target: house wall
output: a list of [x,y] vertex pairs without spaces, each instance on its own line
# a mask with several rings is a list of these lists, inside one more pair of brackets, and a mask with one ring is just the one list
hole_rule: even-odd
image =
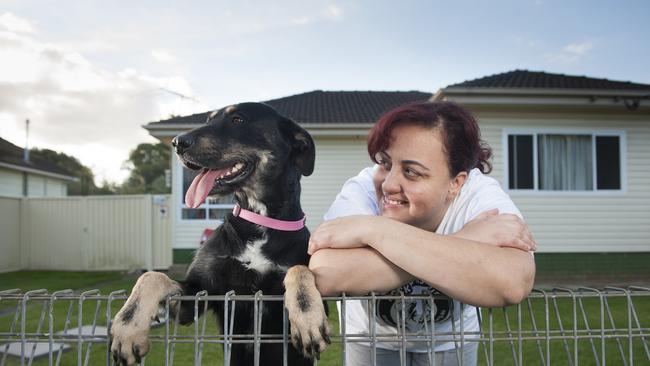
[[61,197],[67,195],[67,185],[65,181],[60,180],[48,177],[30,174],[28,176],[28,196],[33,197]]
[[650,251],[650,143],[650,118],[638,116],[574,114],[527,114],[521,113],[499,114],[477,113],[483,137],[494,150],[494,168],[491,174],[503,184],[505,179],[503,133],[506,128],[530,128],[583,130],[587,131],[620,130],[625,132],[626,161],[623,169],[627,179],[621,192],[570,193],[532,192],[527,193],[510,191],[510,195],[521,211],[540,245],[539,252],[635,252]]
[[0,168],[0,196],[13,197],[21,197],[23,194],[23,173],[3,168]]
[[316,147],[316,160],[314,173],[310,176],[302,178],[302,200],[303,210],[308,214],[307,225],[311,231],[323,221],[323,217],[336,197],[346,180],[357,175],[362,169],[373,164],[369,158],[366,148],[366,136],[338,138],[316,136],[314,139]]
[[[520,209],[540,245],[539,253],[614,252],[650,252],[650,166],[650,120],[646,117],[605,114],[565,114],[475,112],[478,118],[483,137],[492,147],[494,155],[492,176],[503,184],[505,180],[503,141],[504,129],[523,128],[564,129],[592,131],[623,131],[625,135],[625,157],[624,174],[626,178],[622,192],[562,193],[539,192],[535,193],[509,192],[513,200]],[[334,137],[314,136],[316,147],[316,167],[312,176],[302,178],[302,195],[303,209],[308,215],[307,226],[312,230],[321,222],[324,214],[346,180],[354,176],[363,168],[371,164],[366,151],[366,136]],[[179,213],[175,209],[174,248],[196,248],[202,232],[206,227],[216,227],[220,222],[179,222]],[[177,164],[173,164],[175,177],[180,174]],[[180,203],[180,195],[174,192],[174,201]]]
[[[67,196],[67,185],[66,181],[50,177],[32,174],[27,174],[28,180],[28,196],[33,197],[60,197]],[[15,197],[23,197],[23,172],[0,168],[0,196]]]
[[67,185],[65,181],[50,178],[46,178],[45,183],[45,189],[44,196],[49,197],[60,197],[67,196]]

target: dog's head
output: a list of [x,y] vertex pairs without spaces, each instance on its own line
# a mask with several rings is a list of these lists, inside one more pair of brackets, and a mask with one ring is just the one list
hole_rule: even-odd
[[313,172],[315,157],[314,143],[308,132],[291,120],[281,115],[270,106],[260,103],[244,103],[230,106],[214,112],[209,116],[205,125],[174,137],[172,143],[180,160],[187,168],[200,171],[188,190],[186,197],[186,204],[191,207],[198,207],[208,195],[222,195],[240,191],[255,191],[266,185],[274,185],[282,181],[283,177],[294,177],[299,179],[300,175],[308,176]]

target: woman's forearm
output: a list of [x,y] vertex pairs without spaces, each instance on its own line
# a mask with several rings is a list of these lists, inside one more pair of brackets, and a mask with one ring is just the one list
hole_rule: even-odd
[[418,229],[409,225],[386,219],[378,218],[377,226],[373,229],[366,231],[367,243],[386,259],[411,275],[422,280],[451,297],[460,301],[477,306],[496,307],[520,302],[529,293],[533,283],[535,271],[533,258],[530,253],[517,249],[497,247],[452,236],[444,236]]
[[372,248],[365,247],[361,248],[341,249],[322,249],[315,252],[310,259],[309,267],[314,274],[317,287],[323,296],[333,296],[343,292],[353,295],[361,295],[372,291],[381,292],[387,292],[413,280],[413,276],[393,264]]

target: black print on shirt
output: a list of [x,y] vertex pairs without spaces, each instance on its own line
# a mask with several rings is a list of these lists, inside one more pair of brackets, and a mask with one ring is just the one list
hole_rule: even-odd
[[[421,299],[405,299],[404,304],[404,315],[406,330],[410,332],[418,332],[429,328],[426,324],[430,324],[432,311],[430,301]],[[377,300],[376,315],[379,322],[391,326],[401,328],[402,322],[402,299],[397,299],[393,300]],[[422,281],[414,281],[398,289],[394,290],[387,294],[391,296],[398,296],[402,293],[407,296],[412,295],[442,294]],[[452,299],[439,298],[434,300],[433,305],[434,322],[438,323],[446,321],[450,319],[453,313],[454,304]]]

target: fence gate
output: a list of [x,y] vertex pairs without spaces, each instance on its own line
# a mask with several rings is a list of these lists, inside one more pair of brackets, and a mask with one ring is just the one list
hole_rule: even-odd
[[[435,322],[426,325],[426,332],[410,333],[404,323],[391,333],[377,333],[372,326],[369,334],[353,334],[346,332],[344,321],[339,327],[336,311],[330,311],[333,344],[314,364],[345,365],[346,352],[350,344],[362,342],[370,347],[373,363],[381,342],[391,342],[398,345],[402,361],[406,360],[406,344],[420,343],[427,346],[426,358],[431,365],[436,365],[437,353],[432,351],[436,342],[453,342],[459,364],[464,364],[462,349],[478,344],[478,365],[650,365],[650,288],[640,287],[594,289],[584,287],[575,289],[557,288],[548,290],[536,289],[522,304],[496,309],[481,309],[480,314],[480,330],[465,331],[462,321],[449,332],[437,332]],[[126,290],[101,294],[98,289],[77,293],[67,290],[50,293],[45,290],[23,292],[15,289],[0,292],[0,365],[112,365],[109,353],[107,332],[111,319],[126,300]],[[142,363],[153,365],[228,365],[232,344],[249,343],[254,348],[256,364],[265,365],[259,358],[259,347],[266,343],[282,343],[285,355],[289,345],[287,331],[289,326],[285,312],[283,334],[232,334],[233,317],[225,317],[225,334],[219,334],[213,314],[198,318],[198,310],[213,301],[224,302],[224,314],[235,314],[241,302],[253,302],[255,329],[261,329],[263,303],[283,301],[281,296],[227,294],[213,296],[202,292],[192,296],[174,296],[166,299],[161,309],[161,321],[152,323],[150,352]],[[437,296],[383,296],[373,294],[359,297],[330,297],[325,300],[338,301],[343,318],[348,300],[362,300],[371,308],[386,299],[403,300],[416,299],[429,302],[432,307]],[[188,301],[194,303],[195,321],[191,326],[180,326],[169,312],[170,301]]]

